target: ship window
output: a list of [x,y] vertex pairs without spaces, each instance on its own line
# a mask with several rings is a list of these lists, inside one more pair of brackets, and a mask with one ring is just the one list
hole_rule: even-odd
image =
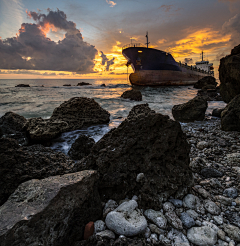
[[140,51],[139,49],[138,53],[142,53],[141,49]]

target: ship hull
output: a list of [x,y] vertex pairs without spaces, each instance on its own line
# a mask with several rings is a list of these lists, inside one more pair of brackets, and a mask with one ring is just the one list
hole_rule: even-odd
[[195,84],[198,80],[206,76],[206,75],[199,72],[191,71],[181,71],[161,70],[143,70],[130,74],[129,80],[132,85],[143,86],[174,86],[191,85]]

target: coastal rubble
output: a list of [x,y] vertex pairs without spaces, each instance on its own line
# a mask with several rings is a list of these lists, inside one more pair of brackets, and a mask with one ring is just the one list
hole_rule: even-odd
[[172,114],[174,118],[176,121],[185,122],[191,122],[196,120],[198,121],[202,121],[205,117],[205,113],[208,106],[208,104],[205,98],[200,96],[197,96],[185,103],[177,105],[174,105],[172,109]]
[[20,246],[31,245],[72,245],[75,241],[83,239],[83,235],[85,224],[90,220],[97,220],[101,215],[102,211],[100,199],[96,189],[97,176],[97,172],[92,170],[85,171],[59,176],[50,177],[42,180],[34,179],[21,184],[15,192],[11,195],[6,203],[0,207],[0,246],[18,245]]

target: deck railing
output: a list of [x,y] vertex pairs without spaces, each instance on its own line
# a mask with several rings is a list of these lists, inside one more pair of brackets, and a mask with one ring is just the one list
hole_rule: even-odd
[[130,47],[146,47],[146,45],[144,45],[141,43],[129,43],[131,44],[124,45],[122,48],[122,50]]
[[214,76],[214,71],[206,71],[202,69],[202,70],[199,68],[195,67],[191,65],[192,66],[188,66],[185,62],[185,64],[180,62],[178,62],[179,66],[183,67],[187,69],[199,72],[213,76]]

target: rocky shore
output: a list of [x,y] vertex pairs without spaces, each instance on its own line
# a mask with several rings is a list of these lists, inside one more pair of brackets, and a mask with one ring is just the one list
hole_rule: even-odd
[[[38,118],[27,120],[20,116],[10,112],[6,113],[0,120],[0,161],[0,246],[19,245],[54,245],[92,246],[96,245],[117,246],[129,245],[198,246],[240,246],[240,122],[239,95],[234,95],[224,109],[216,109],[214,114],[222,118],[204,115],[210,98],[199,94],[187,103],[173,106],[174,121],[167,116],[157,113],[150,109],[148,104],[141,104],[133,107],[128,116],[117,128],[113,128],[96,143],[90,138],[80,136],[72,146],[68,156],[50,149],[51,140],[63,132],[78,129],[82,127],[109,122],[110,114],[92,99],[75,97],[56,108],[48,121]],[[196,85],[202,90],[215,90],[216,82],[209,78]],[[231,55],[239,57],[238,48]],[[240,82],[240,78],[234,78],[234,87],[236,79]]]

